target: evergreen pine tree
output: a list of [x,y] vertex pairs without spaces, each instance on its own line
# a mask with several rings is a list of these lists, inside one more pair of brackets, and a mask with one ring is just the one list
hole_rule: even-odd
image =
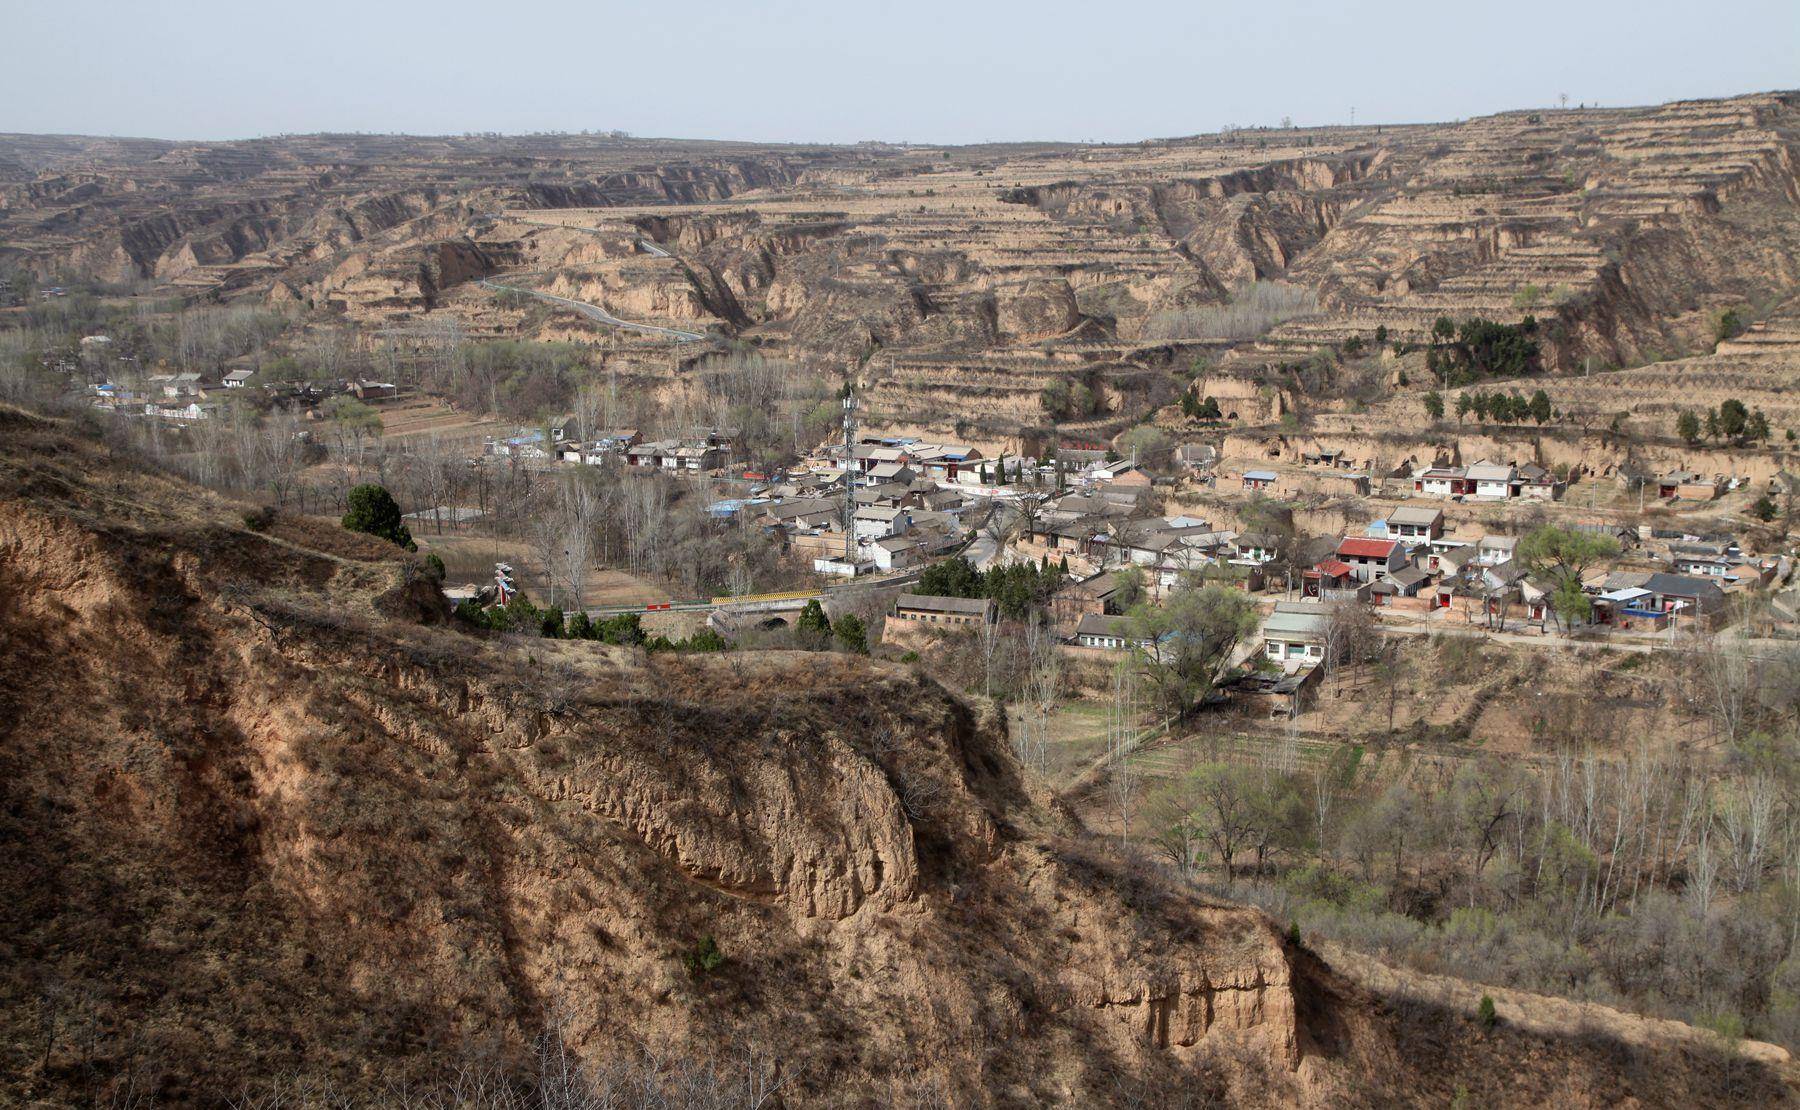
[[833,628],[818,599],[814,598],[807,602],[796,623],[796,635],[802,646],[809,650],[823,650],[832,636]]
[[833,629],[836,640],[847,650],[856,654],[867,654],[868,650],[866,629],[862,620],[852,612],[841,616]]
[[416,546],[405,523],[397,503],[384,487],[375,483],[366,483],[354,487],[349,493],[347,501],[348,510],[341,522],[346,529],[376,536],[409,550],[416,550]]

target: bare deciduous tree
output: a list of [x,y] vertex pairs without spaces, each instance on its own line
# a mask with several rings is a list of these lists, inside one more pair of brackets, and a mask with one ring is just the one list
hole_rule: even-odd
[[1740,646],[1733,645],[1714,634],[1696,628],[1686,644],[1693,665],[1691,673],[1698,683],[1699,693],[1713,718],[1720,735],[1727,744],[1735,744],[1742,732],[1747,709],[1752,703],[1751,666]]
[[1025,711],[1015,746],[1021,764],[1034,774],[1043,775],[1047,769],[1049,744],[1049,724],[1052,711],[1060,695],[1063,682],[1062,656],[1053,627],[1041,615],[1026,627],[1026,650],[1028,665],[1025,687]]
[[1131,829],[1131,818],[1137,792],[1137,772],[1130,760],[1137,741],[1134,670],[1122,659],[1113,669],[1107,743],[1108,789],[1120,822],[1122,848],[1128,846]]

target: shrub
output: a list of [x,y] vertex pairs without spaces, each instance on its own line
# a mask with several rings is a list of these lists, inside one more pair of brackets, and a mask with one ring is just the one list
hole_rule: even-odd
[[685,650],[696,652],[722,652],[730,649],[730,645],[721,634],[710,628],[702,628],[689,637],[685,644]]
[[1443,635],[1432,637],[1440,668],[1449,676],[1458,680],[1473,678],[1483,670],[1485,654],[1481,638]]
[[1715,343],[1724,342],[1742,333],[1744,327],[1740,313],[1735,309],[1726,309],[1713,316],[1713,334]]
[[608,618],[593,627],[597,638],[607,643],[626,646],[634,646],[643,644],[646,638],[639,615],[635,613],[624,613]]
[[277,515],[277,510],[272,506],[265,505],[256,507],[243,513],[242,518],[245,527],[254,532],[263,532],[273,523]]
[[1477,1019],[1483,1028],[1492,1028],[1496,1025],[1498,1020],[1495,1003],[1491,996],[1484,994],[1480,999],[1477,1010]]
[[441,585],[446,580],[447,570],[442,559],[436,553],[428,553],[423,560],[427,574],[437,583]]
[[726,958],[710,933],[703,936],[692,952],[683,956],[684,963],[691,974],[698,976],[712,972],[724,964]]
[[1734,1012],[1727,1010],[1719,1010],[1698,1016],[1696,1024],[1714,1034],[1725,1048],[1731,1050],[1746,1036],[1746,1026],[1743,1018]]
[[828,643],[832,634],[832,625],[818,599],[814,598],[807,602],[796,622],[796,635],[801,644],[809,650],[823,650]]
[[348,497],[348,511],[342,519],[342,524],[346,529],[379,537],[411,551],[416,547],[396,502],[384,487],[375,483],[364,483],[352,489]]
[[856,654],[867,654],[868,650],[865,624],[857,615],[850,613],[841,616],[835,624],[834,633],[837,640],[847,650]]
[[1075,380],[1057,379],[1045,387],[1040,398],[1043,409],[1053,420],[1080,419],[1095,415],[1105,408],[1104,382],[1096,372],[1090,372]]
[[1189,419],[1202,420],[1215,420],[1220,418],[1221,412],[1217,400],[1209,395],[1204,400],[1198,399],[1192,392],[1183,395],[1181,406],[1183,414]]

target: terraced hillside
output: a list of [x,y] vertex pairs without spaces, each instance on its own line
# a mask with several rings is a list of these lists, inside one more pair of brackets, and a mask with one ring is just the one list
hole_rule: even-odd
[[[1449,124],[1248,131],[1120,145],[774,147],[575,136],[438,138],[315,135],[213,145],[0,136],[0,254],[42,272],[150,280],[208,294],[302,304],[381,329],[452,318],[468,333],[605,340],[658,374],[680,365],[660,338],[614,334],[570,311],[527,319],[472,282],[491,275],[597,305],[620,318],[750,341],[861,379],[872,423],[1000,445],[1030,444],[1056,420],[1064,438],[1104,438],[1171,399],[1169,371],[1205,357],[1226,378],[1340,351],[1350,340],[1418,342],[1439,316],[1542,321],[1547,370],[1636,365],[1709,344],[1708,316],[1722,306],[1775,303],[1800,284],[1800,94],[1772,93],[1643,108],[1514,112]],[[1250,282],[1286,282],[1304,310],[1245,330],[1207,313]],[[1056,382],[1085,385],[1086,405],[1051,414],[1040,398]]]

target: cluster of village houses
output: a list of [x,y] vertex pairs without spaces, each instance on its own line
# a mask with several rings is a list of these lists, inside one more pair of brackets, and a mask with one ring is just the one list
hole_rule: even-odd
[[751,486],[748,497],[714,503],[714,515],[748,520],[780,539],[784,547],[798,557],[810,558],[813,569],[820,574],[852,578],[865,574],[906,572],[963,547],[969,530],[964,516],[983,480],[1009,464],[1002,460],[987,461],[978,449],[964,445],[922,442],[914,439],[872,437],[851,445],[847,459],[841,447],[805,460],[788,475]]
[[[1567,484],[1546,468],[1533,464],[1518,466],[1483,461],[1467,465],[1403,466],[1391,476],[1410,486],[1413,496],[1458,500],[1501,501],[1512,499],[1539,501],[1562,500]],[[1323,449],[1302,453],[1304,487],[1353,496],[1369,496],[1375,484],[1367,472],[1357,470],[1344,452]],[[1273,469],[1250,469],[1240,478],[1244,489],[1255,492],[1274,492],[1283,481],[1282,475]]]
[[[1532,462],[1520,465],[1482,460],[1467,465],[1435,464],[1423,467],[1405,464],[1389,475],[1414,497],[1477,502],[1549,502],[1563,500],[1568,483],[1556,473]],[[1285,475],[1273,469],[1249,469],[1241,475],[1242,489],[1264,493],[1316,490],[1352,495],[1370,495],[1374,485],[1368,472],[1358,470],[1345,452],[1323,449],[1301,453],[1302,469]],[[1659,500],[1705,502],[1718,498],[1736,483],[1724,476],[1677,470],[1661,474],[1644,473],[1628,467],[1619,471],[1618,479],[1634,488],[1653,489]]]
[[[147,417],[180,424],[190,424],[216,417],[223,407],[221,396],[247,387],[256,374],[252,369],[235,369],[212,382],[199,372],[164,372],[144,376],[139,384],[128,385],[108,380],[87,386],[92,406],[123,415]],[[360,378],[324,383],[315,382],[277,385],[267,389],[277,402],[305,410],[313,409],[329,397],[345,394],[370,403],[392,400],[399,394],[395,384]],[[81,342],[86,346],[107,337],[90,335]]]
[[[630,469],[716,476],[734,470],[745,484],[744,496],[715,500],[706,509],[716,520],[758,526],[797,558],[806,559],[821,574],[847,577],[912,570],[965,543],[967,494],[1006,462],[986,460],[977,448],[899,438],[870,438],[852,445],[847,462],[842,447],[826,450],[779,475],[748,474],[733,466],[730,433],[703,429],[677,438],[645,441],[636,429],[615,429],[566,439],[563,421],[488,443],[488,453],[593,465],[616,461]],[[548,451],[542,445],[547,434],[556,445]]]
[[[1301,593],[1310,599],[1363,601],[1378,606],[1434,610],[1461,607],[1501,621],[1515,615],[1541,629],[1554,622],[1550,584],[1534,576],[1513,557],[1520,539],[1513,535],[1446,536],[1441,510],[1404,505],[1370,524],[1365,535],[1344,537],[1330,555],[1301,570]],[[1770,583],[1780,569],[1778,559],[1748,559],[1732,537],[1573,523],[1567,527],[1610,537],[1639,569],[1617,569],[1582,584],[1591,601],[1594,624],[1659,631],[1672,620],[1689,617],[1705,622],[1722,612],[1726,591]]]
[[[1185,573],[1204,570],[1206,579],[1254,592],[1278,591],[1281,599],[1266,607],[1258,654],[1269,663],[1242,680],[1291,707],[1326,654],[1333,601],[1516,630],[1558,631],[1551,584],[1532,574],[1514,557],[1521,538],[1515,535],[1450,533],[1443,509],[1429,504],[1405,504],[1368,523],[1362,533],[1303,545],[1307,557],[1298,559],[1279,536],[1218,528],[1189,516],[1152,516],[1146,509],[1147,484],[1093,482],[1044,502],[1023,535],[1027,550],[1067,559],[1082,573],[1051,601],[1052,614],[1067,641],[1083,649],[1120,650],[1150,646],[1132,642],[1122,617],[1120,568],[1136,567],[1152,599],[1173,588]],[[1725,614],[1728,595],[1786,576],[1781,559],[1746,556],[1733,537],[1652,527],[1576,524],[1567,527],[1614,539],[1622,556],[1583,582],[1594,626],[1651,633],[1676,625],[1709,627]],[[891,614],[898,620],[955,626],[993,618],[993,609],[959,599],[926,597],[903,594]],[[1460,481],[1493,482],[1493,496],[1526,497],[1543,475],[1534,468],[1462,468]]]

